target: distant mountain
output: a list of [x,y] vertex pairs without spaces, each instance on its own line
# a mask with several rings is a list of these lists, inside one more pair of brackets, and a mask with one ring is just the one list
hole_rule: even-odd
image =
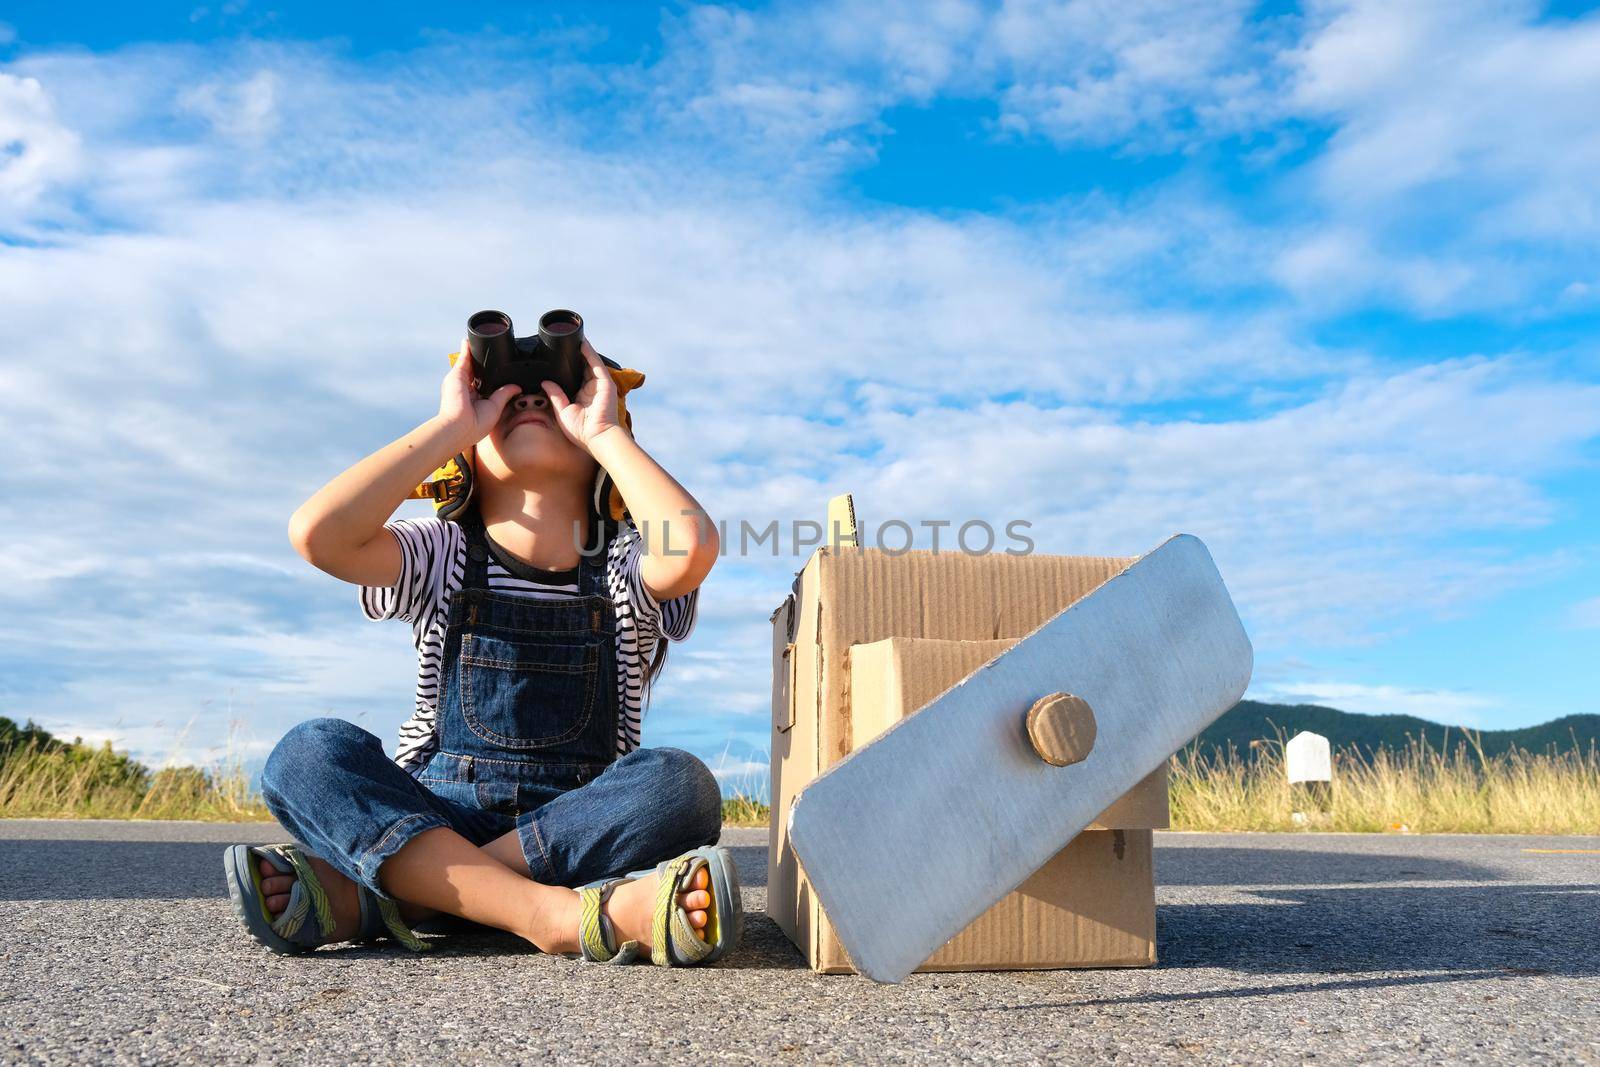
[[[1306,729],[1327,737],[1335,749],[1355,744],[1365,750],[1381,746],[1400,749],[1413,739],[1424,736],[1435,749],[1447,741],[1451,748],[1465,737],[1460,727],[1450,727],[1411,716],[1358,714],[1315,705],[1285,705],[1242,700],[1199,735],[1202,753],[1209,753],[1214,745],[1225,749],[1231,744],[1241,755],[1248,753],[1250,741],[1277,737],[1275,727],[1287,737]],[[1493,756],[1515,747],[1541,753],[1553,746],[1561,752],[1576,748],[1586,751],[1600,742],[1600,714],[1569,715],[1540,725],[1512,730],[1485,730],[1478,734],[1486,754]]]

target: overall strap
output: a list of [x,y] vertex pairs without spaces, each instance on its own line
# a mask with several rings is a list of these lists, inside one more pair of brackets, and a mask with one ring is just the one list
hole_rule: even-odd
[[459,521],[466,539],[465,570],[462,589],[488,590],[488,548],[486,531],[477,508],[473,506]]
[[611,546],[617,532],[613,524],[591,513],[591,529],[583,547],[587,551],[598,539],[601,543],[598,550],[588,554],[580,552],[580,594],[586,596],[600,596],[609,598],[610,590],[606,579]]

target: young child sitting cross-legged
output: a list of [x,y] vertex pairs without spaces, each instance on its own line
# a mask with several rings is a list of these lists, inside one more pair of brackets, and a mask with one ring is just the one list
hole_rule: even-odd
[[[721,828],[720,788],[705,764],[681,749],[639,747],[641,700],[671,640],[686,638],[695,618],[696,592],[718,556],[717,533],[693,497],[634,440],[618,388],[643,381],[636,372],[611,369],[584,340],[588,377],[574,398],[550,381],[535,395],[510,384],[480,398],[465,341],[444,381],[438,414],[334,478],[301,506],[290,521],[290,539],[308,563],[357,586],[366,616],[410,622],[420,661],[416,713],[402,729],[397,758],[386,757],[380,739],[342,719],[313,719],[294,726],[273,749],[262,774],[263,799],[296,844],[229,847],[224,870],[235,910],[253,937],[279,952],[302,952],[327,943],[389,937],[414,950],[428,946],[411,928],[445,913],[516,934],[544,951],[616,963],[643,957],[666,966],[713,962],[735,947],[742,925],[737,877],[728,850],[715,845]],[[451,457],[467,461],[470,491],[445,517],[390,520],[397,506]]]

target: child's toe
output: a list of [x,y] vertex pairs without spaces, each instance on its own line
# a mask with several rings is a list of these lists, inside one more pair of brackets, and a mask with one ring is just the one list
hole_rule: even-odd
[[286,895],[292,890],[295,880],[292,876],[275,875],[271,877],[263,878],[261,882],[263,894],[270,897],[280,895]]

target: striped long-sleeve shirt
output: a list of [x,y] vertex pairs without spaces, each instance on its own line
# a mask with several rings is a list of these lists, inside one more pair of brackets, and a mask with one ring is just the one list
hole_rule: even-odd
[[[395,760],[410,773],[417,774],[436,750],[436,726],[443,644],[450,597],[465,581],[466,538],[458,523],[433,517],[394,519],[384,524],[398,540],[403,560],[400,578],[390,587],[363,586],[358,590],[363,614],[371,620],[398,619],[410,622],[419,663],[415,712],[401,728]],[[619,756],[639,747],[646,667],[661,639],[684,640],[690,633],[695,622],[698,590],[658,604],[645,587],[638,571],[644,543],[631,523],[614,538],[608,553],[606,577],[616,616],[617,681],[619,713],[616,751]],[[578,595],[577,571],[541,571],[509,556],[491,542],[486,578],[492,591],[544,599],[569,598]]]

